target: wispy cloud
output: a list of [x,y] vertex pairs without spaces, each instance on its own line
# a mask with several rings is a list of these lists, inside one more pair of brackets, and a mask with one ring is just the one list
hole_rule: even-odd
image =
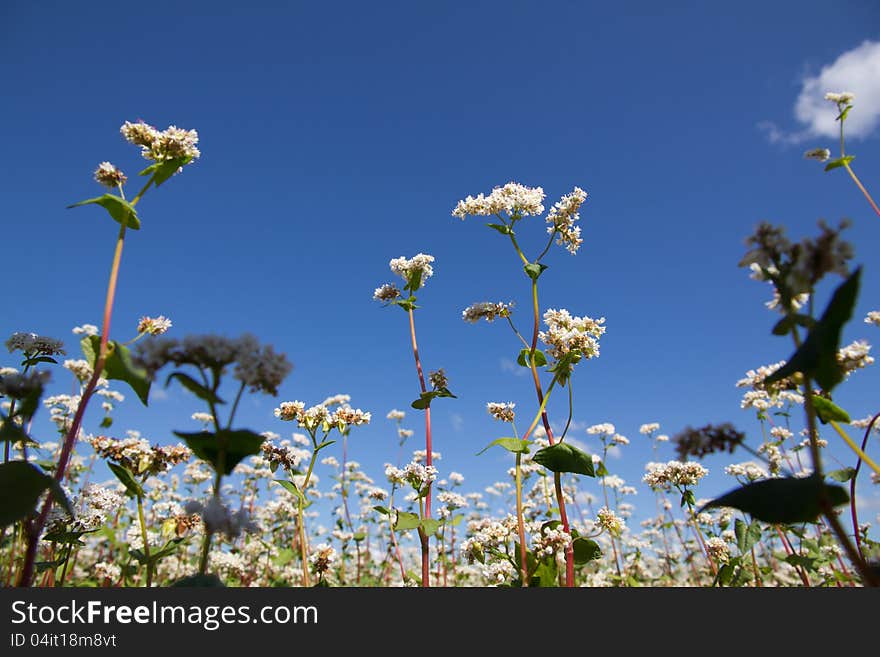
[[516,376],[525,376],[529,371],[527,368],[519,366],[515,361],[507,358],[501,358],[499,363],[501,371],[507,373],[511,373]]
[[457,413],[453,413],[450,417],[451,424],[454,431],[459,432],[463,430],[464,424],[464,420],[463,416]]
[[866,138],[880,125],[880,42],[867,40],[859,46],[842,54],[833,62],[823,67],[817,75],[803,77],[801,90],[794,104],[794,117],[801,127],[796,130],[785,130],[768,121],[759,122],[758,128],[765,132],[772,143],[799,144],[815,138],[836,138],[839,133],[839,125],[835,120],[837,113],[837,105],[823,98],[827,92],[850,92],[855,94],[854,108],[846,118],[846,135],[850,138]]

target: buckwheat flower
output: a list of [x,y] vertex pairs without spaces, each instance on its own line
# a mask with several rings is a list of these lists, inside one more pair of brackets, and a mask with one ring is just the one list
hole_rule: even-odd
[[682,487],[695,485],[708,474],[708,470],[700,464],[691,461],[683,462],[673,460],[666,463],[647,463],[646,468],[647,472],[642,481],[654,489],[662,488],[667,489],[671,486]]
[[88,381],[92,376],[94,371],[91,365],[84,359],[69,359],[64,361],[63,366],[66,369],[72,372],[77,379],[82,383]]
[[467,507],[469,502],[460,494],[449,491],[442,491],[437,496],[437,500],[443,504],[449,509],[452,510]]
[[99,331],[98,327],[92,324],[83,324],[83,325],[75,327],[72,330],[73,334],[80,335],[90,336],[97,335]]
[[146,149],[151,149],[154,142],[158,139],[159,131],[155,128],[142,121],[135,123],[126,121],[120,129],[121,133],[126,140],[135,145],[140,146]]
[[350,395],[344,394],[337,394],[326,398],[321,404],[329,408],[333,406],[340,406],[347,405],[351,399]]
[[282,402],[274,411],[274,416],[284,421],[290,421],[302,419],[305,408],[303,401],[298,401],[286,402]]
[[874,358],[868,354],[872,346],[864,340],[858,340],[840,349],[837,354],[837,362],[848,377],[854,370],[861,369],[874,363]]
[[540,215],[544,210],[543,201],[545,194],[541,187],[530,188],[515,182],[510,182],[503,186],[494,188],[492,192],[487,196],[480,194],[476,197],[468,196],[464,200],[460,200],[451,214],[464,220],[467,215],[480,216],[499,215],[504,212],[511,216]]
[[[427,451],[425,450],[413,450],[413,461],[417,463],[422,463],[426,461]],[[442,460],[442,455],[440,452],[432,451],[432,461]]]
[[826,101],[827,100],[839,104],[843,103],[846,104],[850,104],[853,102],[855,95],[850,92],[842,92],[838,93],[832,92],[827,92],[824,97]]
[[767,478],[769,475],[761,466],[750,461],[738,464],[732,464],[725,467],[724,472],[728,475],[745,479],[749,481],[754,481]]
[[337,554],[334,548],[329,543],[324,543],[314,547],[312,553],[309,558],[309,560],[315,573],[322,575],[329,570],[336,559]]
[[454,471],[449,474],[448,478],[450,483],[455,486],[461,485],[464,481],[464,475]]
[[532,547],[537,558],[553,557],[563,551],[570,544],[572,539],[571,535],[563,530],[561,526],[557,528],[542,527],[537,533],[532,536]]
[[203,412],[195,412],[191,415],[191,419],[206,424],[211,424],[214,418],[212,414]]
[[784,440],[793,437],[793,432],[786,428],[782,426],[775,426],[770,429],[770,435],[780,440]]
[[27,356],[32,356],[37,354],[51,356],[65,354],[62,341],[52,338],[34,333],[27,333],[17,332],[12,334],[5,344],[9,352],[21,351]]
[[617,445],[627,445],[630,443],[629,439],[624,436],[620,434],[614,434],[611,439],[611,443]]
[[465,322],[475,323],[482,319],[486,319],[489,323],[500,317],[505,318],[510,316],[510,310],[513,304],[500,302],[480,302],[467,307],[462,313],[462,317]]
[[654,422],[656,423],[650,423],[644,424],[640,426],[639,432],[644,435],[649,435],[659,430],[661,424]]
[[[855,419],[850,422],[851,426],[862,429],[867,429],[870,424],[874,416],[868,416],[861,419]],[[880,420],[874,422],[872,426],[872,430],[880,435]]]
[[387,414],[386,418],[390,420],[401,421],[405,418],[405,412],[401,411],[397,409],[393,409]]
[[502,585],[509,581],[515,576],[516,572],[514,566],[508,561],[502,559],[497,561],[491,561],[485,564],[481,571],[483,576],[492,584],[497,585]]
[[435,390],[445,388],[448,386],[448,378],[443,368],[441,368],[436,371],[429,372],[429,382]]
[[403,472],[403,477],[415,490],[420,491],[429,484],[436,480],[438,473],[437,468],[433,466],[426,466],[416,462],[411,462],[404,467]]
[[547,215],[546,220],[549,225],[547,229],[548,234],[558,233],[557,244],[564,247],[574,256],[583,242],[580,236],[581,231],[580,227],[574,225],[579,218],[578,210],[587,197],[587,193],[579,187],[575,187],[573,192],[565,196],[551,208]]
[[817,160],[820,162],[825,162],[830,159],[831,153],[829,149],[825,148],[817,148],[805,152],[803,156],[807,159],[812,159]]
[[395,284],[384,284],[374,290],[373,299],[382,302],[390,302],[400,297],[401,293]]
[[504,422],[514,422],[514,410],[515,403],[510,402],[506,403],[490,402],[487,405],[487,412],[497,420]]
[[880,311],[869,311],[867,315],[864,320],[865,323],[874,325],[880,327]]
[[99,582],[114,582],[120,579],[122,574],[121,566],[105,561],[96,563],[92,568],[92,573]]
[[167,332],[172,325],[172,321],[161,315],[155,318],[145,316],[140,319],[137,328],[137,333],[148,333],[152,335],[161,335]]
[[625,528],[625,523],[623,519],[617,516],[613,510],[603,506],[597,513],[597,524],[603,529],[609,532],[612,536],[619,537]]
[[550,309],[544,313],[544,321],[547,326],[547,331],[539,333],[539,337],[549,349],[551,356],[558,361],[564,358],[573,352],[578,353],[573,363],[582,358],[591,359],[599,356],[599,339],[605,332],[604,317],[597,320],[587,317],[574,317],[565,309],[558,310]]
[[427,279],[433,275],[433,269],[431,265],[434,261],[434,257],[423,253],[419,253],[410,260],[402,256],[398,258],[392,259],[389,263],[390,268],[393,273],[398,275],[408,282],[415,273],[420,273],[420,279],[419,288],[423,287]]
[[0,377],[9,376],[19,374],[19,372],[16,368],[12,367],[0,367]]
[[595,425],[591,426],[586,429],[586,432],[591,435],[603,435],[608,436],[613,435],[616,431],[615,426],[610,423],[602,423]]
[[730,555],[729,547],[723,539],[719,537],[711,537],[706,542],[706,548],[709,555],[715,562],[726,563],[729,561]]
[[398,437],[402,440],[408,439],[414,435],[414,430],[405,429],[401,428],[402,429],[398,429]]
[[95,180],[100,184],[110,189],[115,189],[122,185],[126,182],[127,178],[122,171],[109,162],[104,161],[98,166],[94,174]]
[[235,539],[243,532],[251,533],[259,530],[243,508],[233,513],[218,497],[212,496],[206,504],[191,500],[185,505],[184,510],[187,515],[200,514],[207,531],[213,533],[223,533],[229,538]]

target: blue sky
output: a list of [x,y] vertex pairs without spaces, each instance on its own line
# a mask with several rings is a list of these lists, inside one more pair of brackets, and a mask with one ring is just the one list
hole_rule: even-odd
[[[351,454],[378,480],[382,463],[396,459],[395,427],[383,418],[391,408],[407,409],[413,449],[420,445],[421,416],[407,407],[418,391],[404,312],[372,302],[373,288],[390,279],[389,258],[425,252],[435,256],[435,274],[421,294],[417,325],[425,368],[445,367],[458,398],[435,404],[435,449],[443,453],[442,475],[457,469],[477,491],[503,475],[509,460],[502,454],[473,454],[504,431],[485,412],[486,401],[516,401],[523,426],[536,407],[529,380],[510,371],[518,345],[504,325],[465,325],[460,310],[478,300],[512,300],[526,312],[529,286],[509,245],[477,219],[459,220],[449,214],[458,200],[512,180],[546,189],[548,207],[576,184],[591,194],[580,215],[585,244],[576,257],[554,246],[542,281],[542,305],[608,319],[600,359],[580,365],[575,377],[575,436],[593,448],[582,428],[609,421],[633,441],[610,468],[631,483],[638,483],[651,453],[637,427],[656,420],[666,434],[711,422],[734,421],[758,445],[757,424],[740,406],[735,382],[749,369],[790,356],[790,343],[769,334],[776,318],[762,307],[770,292],[737,267],[745,238],[762,219],[785,224],[794,239],[814,233],[817,219],[853,218],[849,237],[865,270],[862,298],[843,339],[874,338],[862,317],[879,306],[880,270],[873,268],[880,222],[842,172],[823,175],[820,164],[802,159],[806,148],[835,145],[832,138],[806,135],[793,110],[805,81],[863,42],[879,40],[880,9],[871,1],[757,3],[549,2],[385,3],[150,3],[149,10],[124,3],[4,3],[0,11],[0,70],[5,90],[0,116],[4,130],[0,181],[4,202],[4,254],[10,279],[0,332],[31,331],[65,338],[74,353],[73,325],[99,322],[116,228],[98,208],[66,210],[65,205],[100,193],[90,175],[99,162],[109,159],[133,177],[143,162],[117,131],[126,119],[198,129],[202,158],[178,177],[146,196],[140,207],[143,229],[127,237],[112,337],[126,340],[141,315],[169,315],[174,334],[250,332],[288,354],[296,367],[277,399],[251,398],[242,410],[240,424],[258,430],[289,431],[271,415],[279,400],[319,401],[334,393],[349,393],[354,405],[373,412],[374,423],[352,435]],[[143,410],[133,395],[119,409],[114,430],[136,428],[155,441],[168,442],[171,429],[194,430],[195,400],[174,388]],[[877,370],[856,374],[836,397],[856,418],[876,411]],[[880,177],[878,135],[868,129],[850,146],[858,173],[869,186]],[[720,459],[707,462],[714,475],[697,493],[707,498],[732,486]],[[544,244],[543,221],[523,222],[520,239],[534,255]],[[555,422],[564,422],[565,406],[551,408]],[[651,510],[648,490],[634,502]],[[877,112],[857,98],[855,112]]]

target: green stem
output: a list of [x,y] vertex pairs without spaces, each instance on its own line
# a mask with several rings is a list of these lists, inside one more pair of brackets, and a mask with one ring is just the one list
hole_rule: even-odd
[[142,539],[144,556],[147,563],[146,582],[146,587],[150,588],[152,584],[153,568],[153,564],[150,558],[150,550],[143,504],[143,497],[137,494],[137,507]]
[[[520,549],[520,562],[521,580],[523,588],[529,586],[527,551],[525,539],[525,533],[522,490],[522,479],[521,466],[522,452],[516,452],[515,476],[517,520]],[[516,438],[516,430],[514,426],[514,435]]]

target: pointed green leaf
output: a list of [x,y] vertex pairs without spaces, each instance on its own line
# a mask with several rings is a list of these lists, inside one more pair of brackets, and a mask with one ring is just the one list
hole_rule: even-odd
[[499,224],[489,223],[487,226],[495,230],[504,235],[508,235],[512,234],[512,229],[508,226],[503,224]]
[[855,469],[851,467],[846,467],[841,469],[835,470],[827,473],[828,477],[842,483],[852,480],[856,473]]
[[389,509],[383,506],[374,506],[373,509],[383,515],[388,515],[391,513]]
[[824,169],[826,171],[828,171],[848,165],[855,157],[854,155],[850,155],[844,157],[833,160],[827,163]]
[[413,513],[400,511],[402,512],[398,512],[396,521],[393,528],[398,531],[403,531],[418,528],[420,525],[420,521],[419,516]]
[[107,466],[125,487],[128,494],[133,497],[143,497],[144,493],[143,489],[130,470],[123,466],[108,461]]
[[759,520],[773,524],[788,524],[814,521],[821,514],[820,499],[823,485],[828,499],[833,506],[839,506],[849,501],[849,496],[841,486],[825,484],[815,476],[803,478],[792,477],[763,480],[748,484],[732,491],[708,503],[701,510],[712,507],[727,507],[739,509]]
[[[115,341],[109,341],[102,374],[107,379],[123,381],[129,385],[144,405],[147,406],[151,382],[146,371],[136,366],[132,359],[130,350],[124,345]],[[94,368],[100,349],[100,336],[85,336],[81,342],[82,351],[90,365]]]
[[784,366],[777,370],[765,379],[766,385],[800,372],[816,380],[822,388],[827,393],[843,380],[844,373],[837,360],[837,355],[842,327],[851,317],[858,294],[861,268],[857,268],[853,274],[836,289],[823,315],[810,332],[805,340]]
[[549,470],[560,473],[569,472],[594,477],[595,473],[591,456],[570,444],[560,442],[537,451],[533,457],[534,461],[542,465]]
[[847,412],[842,409],[831,401],[818,395],[812,395],[813,406],[817,416],[823,424],[827,424],[831,421],[834,421],[848,424],[851,420]]
[[475,455],[480,455],[482,454],[493,446],[500,446],[509,451],[515,453],[521,453],[525,454],[529,453],[529,449],[530,441],[509,437],[502,437],[493,441],[482,450]]
[[291,482],[287,480],[278,479],[274,479],[275,482],[279,484],[298,499],[300,499],[305,503],[311,503],[308,499],[299,489],[296,485]]
[[209,389],[184,372],[173,372],[166,378],[165,386],[167,389],[172,379],[176,379],[188,390],[204,401],[215,404],[225,404],[226,402]]
[[236,465],[247,456],[258,454],[265,437],[248,430],[224,430],[217,432],[173,432],[179,437],[183,439],[197,457],[211,463],[216,471],[222,467],[223,474],[230,474]]
[[815,325],[815,321],[811,316],[800,314],[794,314],[784,317],[778,321],[772,330],[773,335],[783,336],[788,334],[796,326],[800,326],[809,330]]
[[757,520],[753,520],[747,525],[742,519],[736,519],[734,528],[738,549],[740,554],[745,554],[760,540],[762,532],[760,525]]
[[527,275],[535,282],[548,267],[546,265],[539,263],[529,263],[524,266],[524,270]]
[[155,163],[142,170],[139,175],[144,176],[153,174],[154,178],[154,184],[158,187],[177,172],[181,168],[192,161],[192,156],[177,158],[170,160]]
[[424,531],[426,535],[431,536],[435,534],[443,523],[441,520],[434,519],[430,518],[424,518],[420,523],[420,525]]
[[89,199],[67,206],[68,208],[72,208],[92,204],[103,206],[114,220],[134,230],[140,230],[140,222],[134,207],[130,203],[118,196],[110,194],[105,194],[101,196]]
[[0,515],[0,527],[4,527],[26,517],[34,511],[38,501],[43,492],[50,488],[54,479],[27,462],[21,461],[10,461],[0,465]]
[[602,551],[596,541],[583,537],[579,537],[574,539],[572,543],[574,556],[574,562],[577,564],[583,564],[598,559],[602,556]]
[[[524,348],[519,353],[517,360],[518,364],[523,367],[531,367],[531,350],[528,348]],[[540,350],[536,349],[534,353],[535,367],[544,367],[548,362],[545,354]]]
[[530,577],[530,586],[547,587],[554,587],[558,586],[558,567],[555,559],[542,559],[538,564],[534,572]]

